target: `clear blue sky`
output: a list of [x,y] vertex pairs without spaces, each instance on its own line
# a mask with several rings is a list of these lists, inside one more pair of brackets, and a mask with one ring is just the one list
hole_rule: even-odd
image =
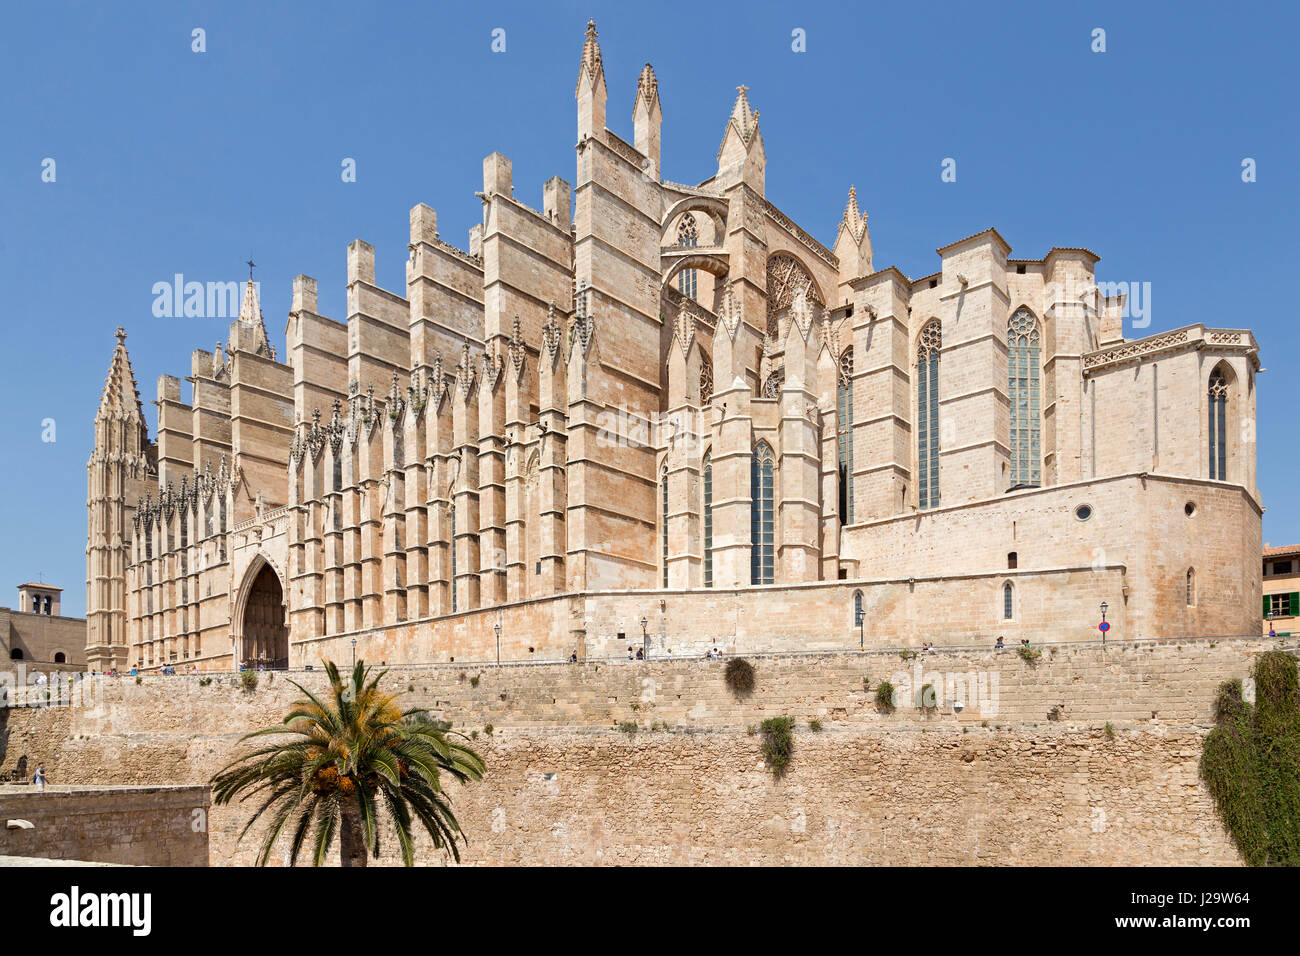
[[[438,210],[441,235],[459,245],[480,215],[481,159],[495,149],[513,159],[516,195],[537,208],[547,177],[574,178],[575,82],[585,22],[596,17],[607,75],[610,127],[629,139],[637,74],[648,59],[661,80],[664,177],[691,183],[709,177],[737,83],[747,84],[765,136],[768,197],[829,245],[852,182],[869,217],[877,264],[920,277],[939,268],[935,247],[995,225],[1020,257],[1039,258],[1052,246],[1087,246],[1102,256],[1098,279],[1152,283],[1152,332],[1196,322],[1254,329],[1269,373],[1259,377],[1260,484],[1266,505],[1265,538],[1276,544],[1300,540],[1285,356],[1297,354],[1291,285],[1297,259],[1297,13],[1278,4],[1046,4],[538,3],[330,3],[8,4],[0,31],[0,279],[5,319],[0,378],[5,413],[0,420],[0,605],[15,602],[12,586],[38,576],[66,588],[65,612],[83,614],[86,470],[94,416],[119,323],[123,325],[152,429],[157,375],[188,375],[190,351],[226,338],[228,319],[154,318],[151,287],[178,272],[199,281],[240,279],[250,253],[258,263],[269,332],[281,350],[293,275],[317,277],[323,313],[344,317],[345,244],[359,236],[376,245],[378,283],[401,293],[409,207],[423,200]],[[944,157],[957,159],[957,183],[939,181]],[[1242,158],[1257,160],[1258,182],[1241,182]],[[193,28],[206,29],[207,53],[190,52]],[[341,182],[342,158],[357,160],[357,182]],[[1105,28],[1107,52],[1091,53],[1091,31]],[[492,29],[506,30],[506,53],[491,52]],[[791,52],[793,29],[806,30],[807,52]],[[41,182],[44,158],[56,160],[56,183]],[[56,442],[41,441],[44,418],[56,420]]]

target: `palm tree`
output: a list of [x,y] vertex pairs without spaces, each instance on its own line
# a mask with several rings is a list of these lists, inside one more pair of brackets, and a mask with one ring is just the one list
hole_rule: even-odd
[[342,866],[366,866],[368,855],[379,854],[379,804],[387,810],[406,866],[414,865],[412,818],[419,820],[435,845],[460,861],[457,840],[464,838],[441,784],[443,772],[463,783],[482,779],[486,764],[473,750],[449,740],[444,730],[421,709],[400,710],[396,695],[377,689],[387,670],[372,678],[363,661],[355,662],[350,682],[345,683],[333,661],[324,663],[331,687],[328,702],[295,683],[307,699],[296,701],[283,724],[246,735],[243,740],[272,734],[288,738],[247,754],[230,763],[211,779],[214,802],[221,805],[265,795],[240,834],[241,840],[263,815],[270,816],[256,863],[265,866],[275,843],[286,832],[291,836],[290,861],[293,866],[310,836],[312,865],[321,866],[337,832]]

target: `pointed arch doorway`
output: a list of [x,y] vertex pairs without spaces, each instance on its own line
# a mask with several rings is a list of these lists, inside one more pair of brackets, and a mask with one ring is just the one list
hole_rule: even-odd
[[270,563],[260,559],[248,572],[241,593],[240,607],[237,616],[239,627],[236,644],[240,661],[254,668],[284,669],[288,667],[288,651],[289,635],[287,627],[283,586],[277,573]]

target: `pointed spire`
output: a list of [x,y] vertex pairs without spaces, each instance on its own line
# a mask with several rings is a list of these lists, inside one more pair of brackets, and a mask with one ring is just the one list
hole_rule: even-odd
[[[257,288],[251,275],[247,281],[238,319],[238,324],[253,329],[253,352],[275,359],[275,352],[269,341],[261,309]],[[235,326],[232,326],[231,351],[245,347],[247,340],[243,335],[236,337]]]
[[603,64],[594,19],[588,21],[582,54],[578,82],[580,87],[585,78],[593,87],[598,81],[604,86]]
[[557,319],[555,303],[551,302],[548,307],[547,320],[542,329],[543,346],[550,361],[554,362],[561,340],[561,332],[559,323]]
[[657,78],[651,65],[648,61],[644,66],[639,77],[636,98],[636,106],[643,101],[648,109],[653,109],[659,102]]
[[850,185],[848,201],[842,219],[842,223],[849,231],[855,241],[860,242],[866,229],[867,216],[860,211],[857,199],[855,186]]
[[742,85],[737,87],[738,94],[724,129],[723,137],[718,152],[718,158],[720,163],[730,132],[734,129],[745,151],[750,147],[758,131],[759,112],[751,108],[747,95],[748,87]]
[[124,329],[119,326],[115,334],[117,339],[102,394],[98,417],[133,417],[143,422],[142,403],[125,343],[127,335]]
[[744,140],[748,143],[753,131],[757,126],[759,115],[757,111],[752,110],[747,97],[748,86],[741,85],[736,88],[738,93],[730,118],[731,122],[735,123]]
[[260,323],[262,319],[260,304],[256,287],[251,276],[246,283],[245,291],[239,314],[239,321],[249,324]]

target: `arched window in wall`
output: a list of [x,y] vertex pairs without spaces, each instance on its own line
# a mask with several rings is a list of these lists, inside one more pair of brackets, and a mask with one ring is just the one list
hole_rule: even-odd
[[1003,589],[1003,620],[1014,620],[1014,588],[1011,582],[1005,582]]
[[456,574],[457,570],[456,514],[454,499],[449,508],[450,516],[450,578],[451,610],[453,614],[458,610]]
[[855,590],[853,598],[853,606],[854,610],[853,619],[853,627],[860,627],[863,623],[864,606],[863,599],[863,592],[860,590]]
[[1034,314],[1022,307],[1011,316],[1007,328],[1008,362],[1008,396],[1010,403],[1010,455],[1011,463],[1010,488],[1028,488],[1041,486],[1041,400],[1040,329]]
[[713,468],[710,451],[705,456],[703,462],[703,545],[704,563],[703,578],[705,587],[713,587]]
[[853,452],[853,349],[851,345],[841,353],[839,364],[837,398],[838,427],[837,434],[839,482],[839,517],[842,525],[853,523],[854,509],[852,475],[854,457]]
[[939,504],[939,368],[941,341],[941,323],[936,319],[925,326],[918,339],[917,363],[917,381],[918,502],[921,509],[936,508]]
[[1187,606],[1194,606],[1196,602],[1195,579],[1195,574],[1194,569],[1189,568],[1186,573],[1186,589],[1185,602]]
[[669,502],[668,487],[668,471],[665,464],[661,470],[661,514],[660,518],[661,528],[662,584],[664,588],[668,588],[668,560],[669,554],[668,531],[668,506]]
[[[690,213],[686,213],[680,220],[677,232],[677,246],[682,247],[696,247],[698,243],[698,231],[695,217]],[[697,271],[693,269],[685,269],[678,273],[678,286],[681,293],[694,301],[697,297]]]
[[751,459],[751,584],[774,584],[774,461],[772,449],[766,442],[760,442],[754,449]]
[[1211,480],[1227,480],[1226,460],[1228,397],[1228,381],[1221,367],[1215,369],[1210,378],[1208,390],[1209,410],[1209,476]]

